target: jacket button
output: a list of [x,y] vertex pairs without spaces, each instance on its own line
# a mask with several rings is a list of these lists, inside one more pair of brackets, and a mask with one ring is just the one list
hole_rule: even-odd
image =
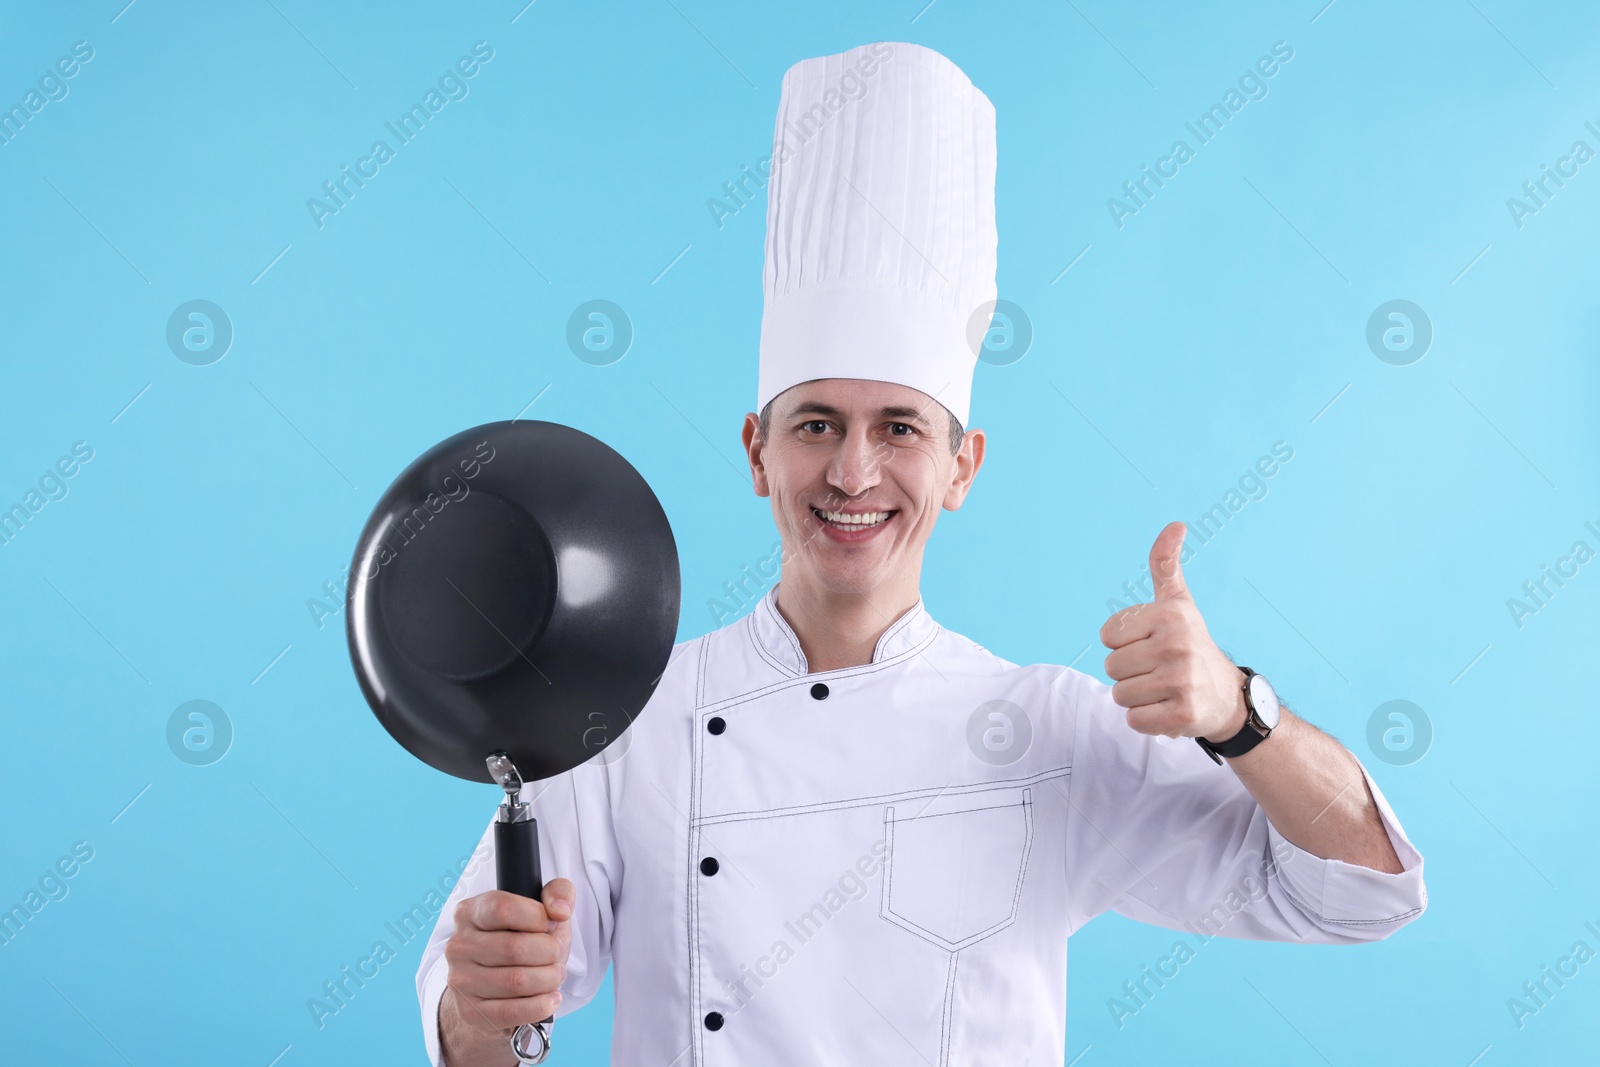
[[819,700],[826,699],[829,695],[829,689],[826,684],[819,682],[812,686],[810,692],[813,698]]
[[716,1031],[722,1028],[724,1020],[720,1012],[713,1011],[706,1014],[704,1020],[704,1024],[707,1030]]
[[713,735],[719,735],[723,733],[726,727],[724,719],[719,716],[714,716],[708,720],[707,725],[708,732]]
[[708,857],[702,859],[700,865],[700,869],[703,875],[710,876],[715,875],[719,869],[719,861],[714,857]]

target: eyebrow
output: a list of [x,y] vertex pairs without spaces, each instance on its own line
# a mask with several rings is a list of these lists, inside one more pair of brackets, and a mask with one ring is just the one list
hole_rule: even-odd
[[[903,406],[886,406],[878,410],[877,416],[881,418],[890,418],[920,425],[924,427],[929,425],[923,413],[917,409]],[[787,413],[790,418],[803,414],[815,414],[842,420],[846,415],[840,409],[822,402],[811,401],[801,403]]]

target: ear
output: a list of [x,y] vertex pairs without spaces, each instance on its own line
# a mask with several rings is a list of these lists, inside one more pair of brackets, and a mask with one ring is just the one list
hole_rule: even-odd
[[954,474],[943,501],[944,509],[954,511],[960,508],[984,460],[986,443],[985,433],[980,429],[972,429],[967,431],[959,450],[953,458]]
[[770,489],[767,482],[764,460],[765,443],[761,438],[758,415],[754,413],[747,413],[743,426],[741,436],[750,467],[753,489],[757,496],[764,497],[770,496]]

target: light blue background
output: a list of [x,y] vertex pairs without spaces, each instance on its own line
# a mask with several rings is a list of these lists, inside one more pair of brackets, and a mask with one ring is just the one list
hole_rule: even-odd
[[[0,37],[0,105],[12,105],[79,39],[95,56],[1,152],[0,505],[10,507],[79,439],[96,455],[0,554],[2,908],[17,902],[77,840],[95,856],[0,954],[6,1062],[323,1064],[424,1062],[413,982],[418,940],[319,1030],[305,1004],[477,841],[496,797],[417,764],[380,730],[353,681],[339,616],[319,631],[306,604],[341,574],[371,504],[410,458],[459,429],[525,412],[598,434],[639,467],[667,507],[682,552],[684,639],[714,627],[707,601],[775,543],[770,513],[742,474],[736,434],[755,393],[764,205],[714,225],[705,202],[769,148],[781,74],[793,61],[880,39],[923,43],[952,57],[998,107],[1000,293],[1028,311],[1037,339],[1018,364],[978,367],[973,419],[990,433],[990,457],[964,510],[944,517],[929,549],[923,591],[934,617],[1010,659],[1102,667],[1095,633],[1165,521],[1196,520],[1280,439],[1295,455],[1185,568],[1212,634],[1366,761],[1426,858],[1431,908],[1387,943],[1352,948],[1214,941],[1120,1030],[1105,1005],[1174,935],[1108,915],[1072,939],[1067,1057],[1083,1065],[1250,1056],[1275,1063],[1571,1063],[1592,1055],[1600,962],[1591,962],[1519,1030],[1505,1002],[1600,924],[1593,728],[1600,562],[1590,562],[1519,629],[1505,602],[1581,539],[1600,551],[1596,419],[1598,159],[1518,228],[1505,201],[1600,123],[1600,18],[1589,5],[1471,0],[1410,4],[1063,5],[599,3],[332,5],[276,0],[220,5],[6,5]],[[321,230],[304,203],[481,39],[494,59]],[[1121,230],[1105,203],[1280,39],[1294,59]],[[568,313],[592,297],[622,304],[638,332],[627,358],[604,368],[577,360],[563,341]],[[237,331],[226,358],[202,368],[177,360],[163,338],[171,311],[197,297],[223,306]],[[167,717],[193,698],[224,707],[236,736],[220,763],[191,767],[167,749]],[[1420,362],[1393,367],[1366,347],[1368,314],[1396,297],[1422,305],[1436,334]],[[1423,707],[1436,734],[1420,762],[1388,765],[1366,745],[1368,715],[1397,697]],[[607,1062],[610,989],[559,1027],[559,1063]]]

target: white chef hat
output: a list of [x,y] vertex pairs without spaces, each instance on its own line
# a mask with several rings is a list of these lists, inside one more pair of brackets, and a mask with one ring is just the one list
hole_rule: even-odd
[[790,386],[820,378],[872,379],[911,386],[933,397],[967,427],[977,349],[968,335],[973,314],[996,299],[997,234],[994,205],[996,151],[994,106],[955,64],[939,53],[915,44],[880,42],[793,64],[783,78],[769,183],[757,411]]

